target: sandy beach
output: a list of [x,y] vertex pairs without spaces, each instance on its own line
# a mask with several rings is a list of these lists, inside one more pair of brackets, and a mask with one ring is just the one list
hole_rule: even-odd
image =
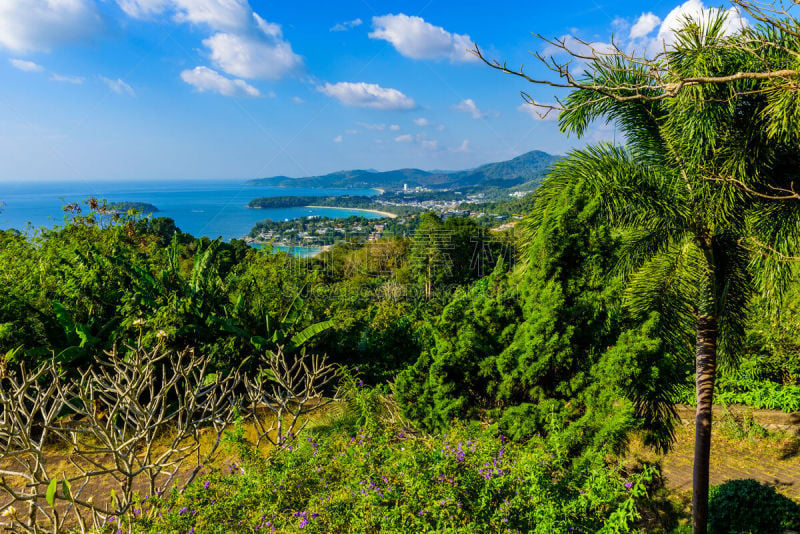
[[396,218],[397,214],[392,213],[383,211],[370,209],[352,208],[348,207],[328,206],[309,205],[303,207],[312,208],[327,208],[340,209],[354,211],[369,212],[374,213],[390,218]]

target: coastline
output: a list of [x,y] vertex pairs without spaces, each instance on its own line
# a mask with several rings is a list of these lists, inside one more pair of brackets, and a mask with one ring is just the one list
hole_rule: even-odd
[[327,206],[311,205],[307,205],[306,208],[323,208],[340,209],[354,211],[369,212],[381,215],[385,217],[392,218],[396,218],[397,214],[392,213],[378,210],[371,209],[355,208],[335,206]]

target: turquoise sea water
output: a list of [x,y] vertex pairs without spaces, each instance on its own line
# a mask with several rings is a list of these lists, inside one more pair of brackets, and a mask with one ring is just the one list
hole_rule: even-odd
[[155,205],[160,211],[153,215],[172,218],[181,230],[196,236],[221,237],[226,240],[246,236],[255,223],[264,219],[283,220],[315,215],[331,217],[343,217],[358,215],[372,218],[380,215],[364,212],[333,208],[288,208],[253,210],[245,207],[252,198],[272,196],[302,196],[375,195],[376,190],[351,190],[296,188],[282,188],[246,185],[243,181],[183,181],[157,182],[143,181],[139,182],[86,182],[32,183],[20,184],[0,182],[0,229],[14,228],[24,230],[29,222],[35,227],[63,225],[64,219],[63,206],[73,202],[81,202],[90,197],[116,202],[145,202]]

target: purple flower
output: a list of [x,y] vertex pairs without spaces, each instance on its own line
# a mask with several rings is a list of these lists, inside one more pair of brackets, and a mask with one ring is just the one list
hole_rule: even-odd
[[212,483],[208,480],[206,480],[203,484],[204,489],[208,490],[211,484]]
[[299,522],[298,527],[298,528],[303,529],[307,526],[309,522],[308,521],[305,517],[302,517]]
[[625,484],[625,487],[629,489],[633,487],[633,483],[631,482],[629,482]]

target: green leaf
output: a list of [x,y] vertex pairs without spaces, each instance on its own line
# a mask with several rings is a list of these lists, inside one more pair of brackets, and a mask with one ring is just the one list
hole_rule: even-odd
[[73,498],[71,494],[71,484],[66,478],[62,480],[62,492],[67,499],[71,501],[73,500]]
[[217,380],[218,374],[216,373],[208,373],[203,379],[203,385],[208,385],[212,383]]
[[320,333],[334,326],[334,322],[330,320],[313,324],[293,336],[289,343],[289,349],[296,348],[304,344]]
[[71,315],[64,305],[57,301],[54,301],[52,305],[57,320],[68,336],[72,336],[75,332],[75,324]]
[[48,504],[52,507],[54,507],[55,498],[57,487],[57,479],[53,478],[50,482],[46,491],[46,500]]
[[75,330],[79,337],[81,341],[79,346],[82,348],[88,346],[90,347],[96,345],[100,340],[90,334],[86,325],[78,323],[75,327]]

